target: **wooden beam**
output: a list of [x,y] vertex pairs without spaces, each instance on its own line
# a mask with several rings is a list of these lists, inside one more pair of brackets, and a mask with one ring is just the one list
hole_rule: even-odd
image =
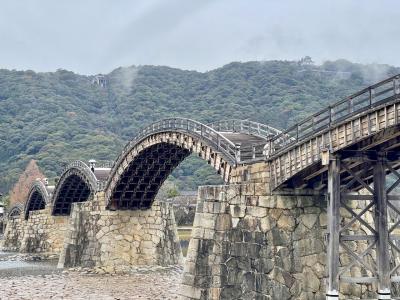
[[338,156],[334,156],[329,162],[328,171],[328,195],[329,195],[327,212],[328,222],[328,237],[327,260],[328,273],[327,284],[327,290],[326,295],[327,299],[338,299],[339,283],[339,241],[340,219],[340,159]]
[[377,241],[377,269],[379,281],[378,282],[378,299],[390,299],[390,286],[391,288],[390,275],[389,244],[388,224],[387,215],[387,204],[386,185],[386,174],[383,159],[381,157],[374,165],[373,171],[374,187],[374,192],[373,192],[375,204],[375,228],[378,236]]

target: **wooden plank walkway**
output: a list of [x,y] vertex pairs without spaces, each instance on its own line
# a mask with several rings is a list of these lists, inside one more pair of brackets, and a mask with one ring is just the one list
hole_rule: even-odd
[[[298,124],[275,138],[276,144],[271,146],[272,150],[269,158],[272,177],[272,187],[276,188],[280,186],[303,170],[320,162],[322,151],[328,150],[333,153],[347,148],[363,140],[389,128],[399,125],[400,103],[400,93],[398,85],[398,77],[394,77],[383,82],[384,89],[374,96],[374,92],[380,85],[367,89],[338,103],[339,108],[345,104],[346,110],[340,110],[336,107],[331,107]],[[376,141],[362,146],[357,150],[366,150],[400,134],[397,130],[393,130],[388,136],[383,136]],[[326,167],[321,166],[317,172],[321,173],[327,171]],[[308,129],[318,127],[313,131]],[[364,102],[364,107],[359,105]],[[363,97],[360,102],[359,97]],[[303,134],[304,137],[298,136]]]

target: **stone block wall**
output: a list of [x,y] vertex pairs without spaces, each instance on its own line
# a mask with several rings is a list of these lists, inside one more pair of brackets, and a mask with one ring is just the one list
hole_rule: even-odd
[[181,294],[183,299],[313,299],[325,299],[325,286],[324,282],[326,258],[324,243],[324,236],[326,229],[326,204],[321,196],[305,191],[297,193],[291,192],[271,196],[256,183],[238,185],[202,187],[199,190],[199,196],[193,230],[185,265]]
[[24,234],[20,251],[23,252],[43,252],[60,253],[63,248],[64,242],[64,238],[67,227],[69,216],[52,216],[50,207],[43,210],[32,211],[24,225]]
[[21,216],[17,218],[13,218],[8,221],[4,237],[3,246],[4,250],[9,250],[34,253],[60,253],[63,248],[65,231],[68,223],[68,216],[51,216],[51,208],[47,208],[42,210],[31,211],[28,220],[26,220]]
[[197,192],[194,194],[190,193],[189,195],[180,195],[170,198],[165,199],[165,197],[155,198],[158,200],[169,203],[173,206],[175,218],[177,226],[192,226],[194,219],[195,212],[196,208],[197,198]]
[[7,224],[5,229],[4,236],[2,243],[2,247],[4,250],[13,251],[18,251],[21,247],[21,243],[24,232],[23,229],[23,221],[22,217],[18,216],[19,217],[12,217],[7,220]]
[[83,266],[88,267],[114,267],[136,265],[168,265],[180,263],[182,259],[182,254],[177,233],[173,210],[171,204],[155,201],[151,209],[145,210],[126,210],[110,211],[105,209],[104,193],[96,193],[93,201],[73,204],[68,232],[66,236],[64,248],[59,261],[59,267]]
[[270,166],[264,162],[261,162],[248,165],[242,165],[237,167],[231,171],[230,178],[230,183],[236,184],[240,184],[244,182],[253,183],[259,183],[264,185],[268,192],[270,192]]

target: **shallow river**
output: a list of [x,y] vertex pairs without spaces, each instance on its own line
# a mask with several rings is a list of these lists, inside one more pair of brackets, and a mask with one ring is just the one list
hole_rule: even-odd
[[22,276],[33,275],[45,275],[49,274],[58,273],[62,271],[57,269],[57,260],[35,261],[23,261],[18,257],[18,253],[14,252],[6,252],[0,251],[0,277]]

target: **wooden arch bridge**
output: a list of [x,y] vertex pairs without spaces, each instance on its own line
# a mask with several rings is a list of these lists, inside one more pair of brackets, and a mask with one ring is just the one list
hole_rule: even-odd
[[[400,281],[397,271],[400,265],[392,258],[400,252],[399,237],[393,233],[400,224],[400,207],[395,202],[400,200],[400,195],[394,194],[400,182],[400,175],[397,170],[400,165],[400,132],[399,128],[400,100],[400,76],[394,76],[341,100],[284,131],[262,124],[245,120],[227,120],[206,125],[189,119],[174,118],[158,121],[142,129],[135,138],[128,143],[112,165],[100,167],[92,166],[80,161],[74,162],[66,167],[55,187],[50,189],[38,181],[33,185],[24,209],[25,217],[29,217],[29,211],[41,209],[47,204],[51,205],[52,215],[68,215],[71,211],[71,203],[89,200],[97,191],[104,191],[107,210],[144,210],[150,208],[161,185],[176,167],[189,155],[193,153],[205,160],[218,172],[226,183],[232,183],[232,173],[236,176],[235,183],[251,182],[259,179],[253,178],[253,174],[243,171],[248,167],[260,163],[268,175],[262,182],[272,194],[281,190],[296,190],[311,189],[327,196],[328,201],[327,208],[328,227],[327,238],[327,299],[339,299],[339,282],[368,284],[373,283],[378,285],[378,299],[391,299],[391,283]],[[359,254],[348,243],[364,241],[369,245]],[[344,251],[352,258],[345,266],[339,259],[339,253]],[[363,271],[360,277],[349,274],[349,270],[357,264]],[[367,229],[350,235],[351,227],[357,222]],[[352,202],[366,203],[361,210],[353,209]],[[374,224],[367,223],[365,216],[369,213],[374,216]],[[389,210],[397,221],[390,223],[388,219]],[[369,261],[372,252],[376,253],[376,262]],[[346,219],[340,214],[345,210],[350,217]],[[9,212],[14,216],[18,213],[18,207]],[[395,178],[391,181],[387,181],[388,174]]]

